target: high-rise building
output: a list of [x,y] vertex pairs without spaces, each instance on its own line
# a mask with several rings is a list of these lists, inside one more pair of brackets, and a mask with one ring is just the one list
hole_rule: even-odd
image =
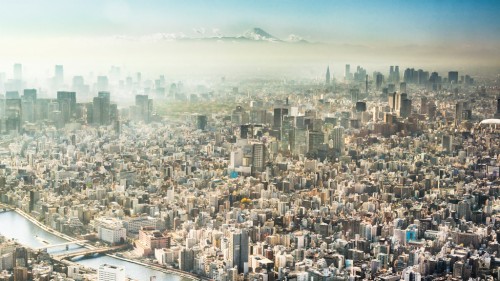
[[205,130],[206,126],[208,122],[207,120],[208,120],[206,115],[197,114],[195,117],[196,119],[194,120],[195,122],[196,129],[203,130]]
[[109,84],[108,77],[106,76],[99,76],[97,77],[96,90],[99,91],[108,91]]
[[452,71],[448,72],[448,82],[450,83],[457,84],[458,82],[458,72],[456,71]]
[[108,92],[99,92],[97,97],[94,97],[93,102],[92,119],[92,123],[98,125],[108,125],[111,123],[110,112],[110,93]]
[[376,89],[379,90],[380,90],[384,80],[384,76],[380,73],[377,73],[376,76]]
[[452,151],[453,143],[453,136],[451,135],[443,135],[442,138],[442,142],[441,144],[443,149],[448,153]]
[[405,118],[409,117],[411,114],[412,108],[412,104],[410,99],[405,98],[401,100],[401,104],[399,113],[400,117]]
[[264,169],[266,161],[266,149],[264,144],[260,143],[255,143],[257,144],[253,144],[252,157],[252,173],[258,172],[262,172]]
[[333,143],[333,149],[334,149],[339,152],[342,153],[344,149],[344,128],[339,126],[338,126],[334,128],[331,134],[332,139]]
[[126,280],[125,269],[124,267],[111,265],[107,264],[104,264],[99,266],[97,276],[98,274],[98,281],[124,281]]
[[326,80],[325,81],[326,85],[329,85],[330,83],[331,76],[330,74],[329,65],[327,68],[326,74],[326,78],[325,76]]
[[136,95],[136,99],[135,104],[136,110],[135,114],[136,120],[146,122],[144,123],[149,123],[151,120],[153,108],[153,100],[149,99],[148,95]]
[[463,101],[459,101],[455,106],[455,125],[458,126],[462,122],[462,118],[464,109],[464,103]]
[[15,65],[14,63],[13,70],[13,75],[15,80],[22,80],[22,65],[18,63],[16,63]]
[[282,107],[276,107],[278,108],[274,108],[274,119],[273,117],[274,123],[274,128],[281,128],[283,119],[283,116],[288,115],[288,108]]
[[63,65],[55,65],[54,81],[54,85],[57,87],[61,87],[64,82],[64,76]]
[[37,98],[37,90],[35,89],[24,89],[23,93],[23,97],[21,97],[25,100],[30,100],[35,101]]
[[243,229],[238,229],[233,231],[229,235],[229,244],[228,242],[229,250],[229,262],[232,267],[236,266],[239,273],[243,273],[245,268],[245,264],[248,264],[249,258],[249,238],[248,231]]
[[318,150],[321,144],[325,143],[325,136],[323,132],[321,131],[309,131],[308,136],[308,151],[313,151]]
[[179,269],[189,272],[193,270],[194,268],[194,253],[192,249],[188,249],[184,246],[179,252]]
[[345,66],[345,70],[344,77],[345,81],[349,81],[351,80],[350,65],[351,64],[346,64]]
[[392,112],[394,112],[396,108],[396,97],[397,93],[395,92],[391,93],[388,93],[388,104],[391,111]]
[[500,119],[500,97],[497,97],[497,109],[495,115],[494,113],[494,118],[496,118]]
[[61,113],[63,119],[63,123],[69,123],[73,115],[76,111],[76,92],[57,91],[57,101],[59,105],[59,110]]

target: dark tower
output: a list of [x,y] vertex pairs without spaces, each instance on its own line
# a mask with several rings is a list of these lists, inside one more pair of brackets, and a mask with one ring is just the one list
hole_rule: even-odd
[[329,66],[327,67],[326,76],[326,85],[329,85],[330,83],[331,76],[330,73]]

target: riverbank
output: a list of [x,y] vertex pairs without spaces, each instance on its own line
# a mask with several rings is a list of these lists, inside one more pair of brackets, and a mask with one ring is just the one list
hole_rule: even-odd
[[[108,257],[118,261],[134,264],[149,270],[157,271],[162,274],[177,276],[183,280],[189,279],[194,281],[209,280],[209,278],[199,276],[195,274],[172,268],[167,268],[161,265],[145,263],[137,260],[118,256],[113,254],[103,254],[99,256],[91,259],[98,259],[101,257]],[[15,213],[31,223],[33,225],[39,228],[48,234],[55,236],[62,240],[69,241],[78,241],[78,239],[71,237],[49,227],[36,220],[36,219],[29,214],[18,208],[13,208],[8,205],[7,206]],[[84,272],[90,273],[91,271],[96,272],[97,264],[92,265],[92,267],[83,264],[78,261],[68,260],[61,260],[55,259],[56,262],[61,262],[66,264],[79,266]],[[84,247],[91,250],[99,248],[85,243]],[[129,281],[141,280],[136,276]],[[20,244],[27,247],[23,243]]]
[[150,264],[135,260],[129,259],[111,254],[108,254],[108,256],[125,261],[129,262],[146,267],[147,268],[160,271],[164,273],[178,275],[182,277],[187,278],[198,281],[203,280],[210,280],[210,278],[203,277],[196,274],[191,273],[176,269],[172,268],[167,268],[162,266],[158,264]]

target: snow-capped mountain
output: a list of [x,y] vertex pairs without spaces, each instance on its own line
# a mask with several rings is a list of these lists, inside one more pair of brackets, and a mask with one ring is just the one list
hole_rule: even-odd
[[258,28],[252,28],[237,38],[243,38],[251,40],[260,41],[268,41],[272,42],[281,41],[281,40],[263,30],[264,29]]
[[196,31],[198,35],[202,35],[201,37],[197,36],[191,37],[181,32],[177,33],[158,33],[146,35],[140,37],[126,36],[121,35],[112,37],[115,39],[121,40],[138,41],[205,41],[232,42],[268,42],[291,43],[309,43],[308,41],[299,36],[291,33],[286,40],[283,40],[274,36],[260,28],[255,27],[240,35],[232,36],[223,35],[219,30],[213,32],[215,35],[205,35],[205,32],[200,32]]

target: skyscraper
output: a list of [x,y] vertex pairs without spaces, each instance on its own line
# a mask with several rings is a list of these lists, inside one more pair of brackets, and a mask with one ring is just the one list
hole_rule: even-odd
[[331,75],[330,74],[329,65],[327,68],[326,74],[326,78],[325,82],[327,86],[328,85],[330,84]]
[[266,161],[266,152],[265,145],[261,143],[256,143],[258,144],[253,144],[252,157],[252,173],[259,172],[263,172]]
[[380,90],[380,89],[382,85],[384,80],[384,76],[380,73],[377,73],[376,76],[376,89],[379,90]]
[[345,72],[344,77],[345,81],[350,81],[351,76],[350,69],[350,64],[346,64],[345,67]]
[[247,230],[243,230],[237,229],[230,233],[229,242],[229,261],[230,265],[237,267],[239,273],[243,273],[245,268],[245,264],[247,264],[249,259],[249,236]]
[[325,136],[323,132],[321,131],[309,131],[308,136],[308,151],[314,151],[319,149],[321,144],[325,143]]
[[13,75],[15,80],[22,80],[22,65],[18,63],[16,63],[15,65],[14,63],[13,70]]
[[344,128],[340,126],[338,126],[334,128],[331,135],[333,143],[333,148],[341,154],[342,154],[344,147]]
[[57,101],[59,104],[59,111],[61,112],[63,120],[64,123],[68,123],[71,119],[72,115],[75,113],[76,109],[76,93],[74,92],[70,92],[61,91],[57,92]]
[[98,281],[124,281],[126,280],[125,273],[125,268],[123,267],[106,264],[104,264],[99,266],[98,273]]
[[56,87],[60,87],[63,84],[64,80],[64,76],[63,65],[55,65],[55,69],[54,82]]
[[100,125],[109,125],[111,120],[110,117],[110,93],[108,92],[99,92],[98,97],[94,97],[93,102],[92,118],[93,124]]
[[411,100],[407,98],[405,98],[401,100],[400,113],[400,117],[405,118],[409,117],[411,115],[412,105]]
[[283,119],[283,116],[288,115],[288,108],[280,107],[276,107],[278,108],[274,108],[274,123],[273,121],[274,128],[281,128]]
[[497,97],[497,109],[495,115],[494,113],[494,118],[500,118],[500,97]]
[[184,246],[179,252],[179,268],[184,271],[188,272],[193,270],[194,266],[194,253],[192,249],[188,249]]
[[135,103],[136,109],[136,119],[142,121],[146,122],[144,123],[149,123],[151,119],[153,108],[153,100],[149,99],[148,95],[136,95],[136,99]]
[[448,82],[450,83],[457,84],[458,82],[458,72],[456,71],[450,71],[448,74]]

